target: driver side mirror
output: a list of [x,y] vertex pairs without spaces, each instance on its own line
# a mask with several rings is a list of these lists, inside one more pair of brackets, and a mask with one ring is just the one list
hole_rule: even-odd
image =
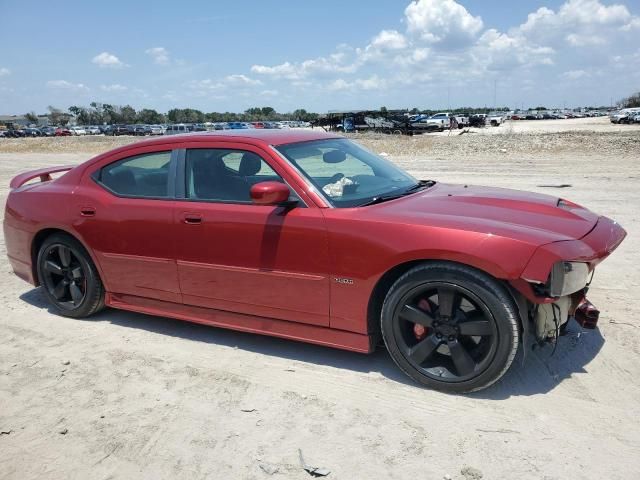
[[290,189],[286,184],[274,181],[265,181],[253,185],[250,190],[250,195],[253,203],[257,205],[278,205],[285,204],[288,202],[290,194]]

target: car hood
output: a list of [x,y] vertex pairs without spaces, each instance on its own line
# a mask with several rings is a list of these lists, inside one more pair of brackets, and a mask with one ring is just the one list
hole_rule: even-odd
[[593,229],[599,219],[598,215],[578,205],[558,197],[515,190],[467,185],[437,184],[421,192],[370,207],[371,211],[389,221],[419,224],[427,226],[473,231],[502,236],[539,244],[582,238]]

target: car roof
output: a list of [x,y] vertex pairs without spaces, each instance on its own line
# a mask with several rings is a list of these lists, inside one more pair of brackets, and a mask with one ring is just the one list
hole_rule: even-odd
[[103,158],[138,148],[159,145],[168,146],[183,143],[187,141],[203,142],[214,141],[249,143],[256,145],[278,145],[334,138],[345,138],[339,135],[328,133],[323,130],[296,130],[246,129],[241,130],[226,130],[186,133],[182,134],[158,137],[128,144],[101,154],[80,165],[87,167],[101,161]]
[[340,135],[328,133],[322,130],[302,130],[240,129],[238,130],[226,130],[198,132],[175,135],[168,137],[162,137],[141,142],[137,142],[128,146],[136,146],[154,144],[180,143],[187,140],[206,141],[247,141],[258,144],[277,145],[333,138],[342,138]]

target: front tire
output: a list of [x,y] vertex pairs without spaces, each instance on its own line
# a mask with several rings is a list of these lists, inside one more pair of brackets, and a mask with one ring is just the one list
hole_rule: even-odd
[[420,384],[435,389],[452,393],[466,393],[485,389],[497,381],[505,374],[512,363],[519,345],[519,330],[518,309],[507,290],[493,278],[484,273],[464,265],[442,262],[435,262],[416,266],[398,279],[391,288],[383,305],[381,317],[381,328],[384,341],[393,360],[407,375]]
[[90,256],[82,245],[75,238],[65,234],[53,234],[45,239],[38,252],[37,263],[38,277],[48,299],[57,312],[64,316],[78,318],[90,316],[103,308],[104,304],[104,288],[96,268]]

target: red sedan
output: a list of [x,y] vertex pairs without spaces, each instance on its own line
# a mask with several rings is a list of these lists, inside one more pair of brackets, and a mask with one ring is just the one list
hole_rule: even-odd
[[[398,367],[419,383],[442,391],[465,392],[483,389],[505,374],[525,337],[554,342],[572,316],[588,327],[595,327],[598,311],[584,298],[595,266],[617,247],[627,234],[617,223],[562,198],[494,188],[421,181],[345,138],[324,133],[253,129],[190,134],[139,142],[107,152],[75,167],[47,168],[22,174],[12,180],[3,224],[8,255],[15,274],[36,286],[40,284],[54,308],[63,316],[88,317],[106,306],[281,337],[361,352],[371,352],[382,338]],[[52,173],[67,172],[52,181]]]
[[71,136],[72,134],[70,130],[66,128],[59,127],[55,129],[54,136]]

